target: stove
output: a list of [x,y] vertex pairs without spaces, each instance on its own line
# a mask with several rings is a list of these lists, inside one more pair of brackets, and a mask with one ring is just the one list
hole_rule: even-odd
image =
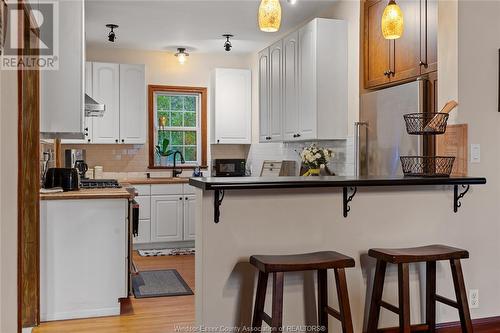
[[85,189],[94,189],[113,188],[120,188],[122,187],[117,180],[113,179],[81,179],[80,184],[80,188]]

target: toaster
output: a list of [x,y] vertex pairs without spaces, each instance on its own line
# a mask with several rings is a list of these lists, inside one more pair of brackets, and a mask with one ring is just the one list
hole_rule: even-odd
[[79,177],[78,170],[74,168],[49,168],[45,176],[44,184],[44,188],[50,188],[61,187],[65,191],[74,191],[79,190]]

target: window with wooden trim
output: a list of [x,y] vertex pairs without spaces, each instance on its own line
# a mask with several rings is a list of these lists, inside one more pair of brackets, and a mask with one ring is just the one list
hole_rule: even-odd
[[[149,162],[150,168],[172,168],[175,155],[177,167],[188,168],[197,166],[206,167],[206,146],[207,142],[206,123],[206,88],[190,87],[155,86],[150,85],[148,99],[150,118],[149,131],[150,151]],[[181,153],[185,163],[181,165]]]

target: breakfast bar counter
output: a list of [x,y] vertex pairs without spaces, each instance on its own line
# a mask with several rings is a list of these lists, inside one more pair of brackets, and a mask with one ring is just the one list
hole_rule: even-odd
[[[375,263],[367,255],[368,249],[378,247],[397,248],[437,244],[446,244],[458,247],[462,245],[461,225],[465,222],[463,217],[471,214],[470,210],[479,205],[480,196],[475,196],[474,192],[481,191],[487,179],[478,177],[422,178],[396,177],[240,177],[236,178],[190,178],[190,184],[196,188],[196,323],[205,327],[250,327],[257,272],[248,262],[251,255],[272,255],[306,253],[321,251],[337,251],[355,259],[357,267],[346,270],[355,332],[362,332],[371,292]],[[294,272],[285,274],[284,325],[312,325],[316,324],[315,276],[310,272]],[[384,300],[397,305],[397,271],[390,268],[387,273]],[[419,278],[420,272],[417,266],[411,273],[412,294],[425,289]],[[456,313],[438,308],[437,322],[457,320]],[[412,317],[417,321],[425,316],[419,312],[420,297],[413,295],[412,303]],[[382,313],[380,326],[397,326],[397,317]],[[448,292],[449,276],[439,267],[438,284]],[[269,314],[272,288],[268,287],[266,309]],[[328,296],[333,307],[337,302],[333,287]],[[331,320],[331,331],[339,331],[338,324]],[[328,277],[330,284],[334,281],[333,274]]]

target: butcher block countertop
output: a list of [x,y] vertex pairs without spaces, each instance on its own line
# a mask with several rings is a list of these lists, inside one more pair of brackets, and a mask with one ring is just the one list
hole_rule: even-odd
[[188,184],[189,182],[189,178],[187,177],[175,177],[177,178],[170,177],[167,177],[163,178],[146,178],[126,179],[120,182],[125,182],[134,185],[138,185],[159,184]]
[[81,189],[77,191],[72,191],[56,193],[46,194],[40,194],[40,200],[66,200],[89,199],[129,199],[133,198],[133,193],[132,195],[122,183],[122,188],[96,189]]

